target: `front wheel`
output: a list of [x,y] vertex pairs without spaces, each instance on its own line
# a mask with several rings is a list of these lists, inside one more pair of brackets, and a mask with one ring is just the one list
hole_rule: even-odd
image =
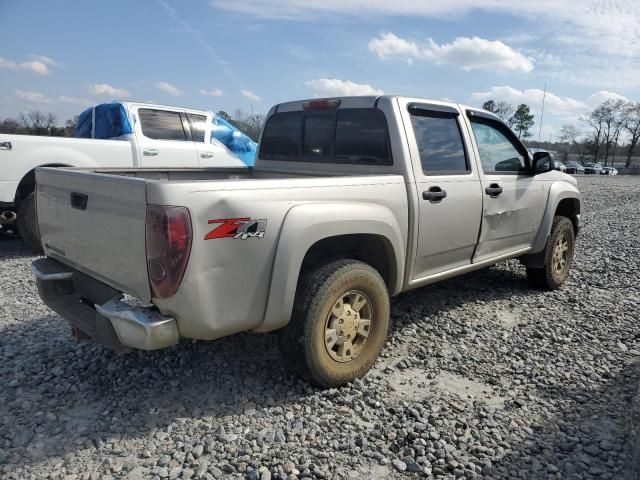
[[573,258],[575,245],[575,234],[571,220],[566,217],[560,216],[556,216],[553,221],[551,233],[546,247],[545,256],[545,265],[541,268],[537,268],[527,267],[526,271],[529,280],[532,285],[538,288],[542,288],[548,290],[553,290],[559,288],[567,279]]
[[389,323],[389,295],[383,279],[377,271],[365,263],[354,260],[338,260],[304,274],[298,286],[292,317],[289,324],[280,332],[279,346],[287,367],[296,374],[321,387],[338,387],[366,374],[377,358],[386,339]]

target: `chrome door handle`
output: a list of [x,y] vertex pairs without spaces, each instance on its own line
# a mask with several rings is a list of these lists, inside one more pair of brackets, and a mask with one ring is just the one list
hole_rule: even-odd
[[143,155],[146,156],[157,156],[159,153],[160,152],[156,149],[147,149],[143,150]]
[[200,155],[200,157],[204,159],[208,159],[213,158],[214,154],[211,152],[202,152]]
[[12,150],[12,146],[11,142],[0,142],[0,150],[8,150],[8,151]]

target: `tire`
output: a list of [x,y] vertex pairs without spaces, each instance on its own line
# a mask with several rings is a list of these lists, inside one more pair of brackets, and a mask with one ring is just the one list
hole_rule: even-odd
[[575,234],[571,220],[563,216],[556,216],[553,221],[551,233],[545,251],[545,265],[541,268],[537,268],[527,267],[526,271],[529,282],[535,287],[547,290],[554,290],[560,287],[568,277],[574,253],[575,245]]
[[338,387],[366,374],[377,358],[385,342],[389,325],[389,295],[384,281],[378,272],[370,266],[360,261],[346,259],[334,261],[302,275],[298,285],[292,316],[288,325],[280,331],[278,340],[280,351],[288,368],[295,374],[317,386],[325,388]]
[[37,224],[35,197],[35,192],[32,192],[22,200],[18,206],[16,223],[18,231],[24,242],[38,251],[42,251],[42,246]]

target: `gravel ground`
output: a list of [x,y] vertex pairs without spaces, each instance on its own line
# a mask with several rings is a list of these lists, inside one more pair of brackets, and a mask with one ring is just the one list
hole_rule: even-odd
[[622,478],[626,469],[627,415],[640,378],[639,282],[640,258],[640,177],[580,177],[580,186],[586,201],[583,230],[570,280],[561,290],[552,293],[530,290],[519,262],[514,261],[399,296],[392,303],[393,328],[382,357],[366,378],[344,388],[320,391],[286,374],[272,335],[241,335],[212,342],[186,342],[161,352],[118,355],[90,343],[74,343],[66,323],[40,303],[30,272],[32,253],[15,238],[0,239],[0,475],[9,478],[243,478],[256,479],[335,478],[401,478],[430,475],[441,478]]

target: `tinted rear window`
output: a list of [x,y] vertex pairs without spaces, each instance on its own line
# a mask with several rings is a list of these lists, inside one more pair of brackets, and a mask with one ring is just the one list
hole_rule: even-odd
[[174,140],[185,141],[186,137],[183,126],[181,117],[179,112],[149,109],[139,109],[138,113],[140,120],[143,134],[148,138],[162,140]]
[[392,160],[390,151],[388,130],[384,116],[378,109],[342,109],[336,110],[284,112],[273,115],[268,121],[263,133],[260,148],[259,158],[266,160],[305,161],[323,163],[364,164],[379,165],[392,165]]

